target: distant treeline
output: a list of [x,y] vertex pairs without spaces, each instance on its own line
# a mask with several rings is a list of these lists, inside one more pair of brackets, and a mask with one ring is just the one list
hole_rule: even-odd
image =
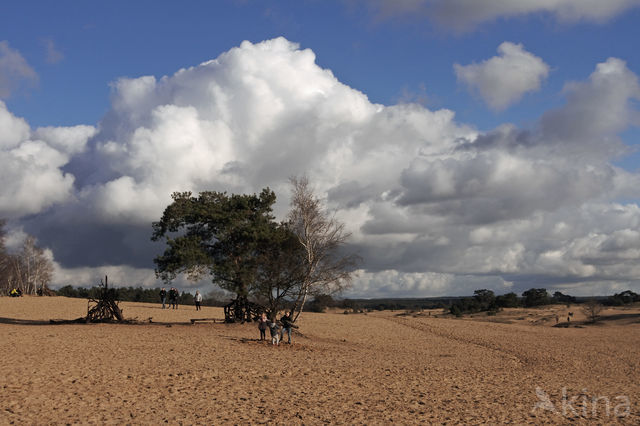
[[[305,311],[322,312],[329,308],[337,308],[355,312],[391,310],[411,310],[444,309],[457,316],[464,314],[482,312],[494,313],[503,308],[524,307],[533,307],[551,304],[574,304],[586,302],[595,298],[577,297],[564,294],[558,291],[551,295],[543,288],[533,288],[524,292],[519,296],[513,292],[496,296],[493,291],[484,289],[474,291],[474,295],[470,297],[405,298],[351,299],[335,299],[329,295],[318,295],[305,305]],[[117,288],[118,300],[135,302],[160,303],[160,288],[121,287]],[[600,297],[596,298],[599,303],[609,306],[620,306],[640,302],[640,295],[629,290],[606,297]],[[79,298],[96,298],[101,287],[83,288],[75,288],[69,285],[56,290],[56,295]],[[226,295],[219,292],[212,292],[203,296],[203,306],[224,306],[232,299],[234,295]],[[177,303],[187,305],[193,304],[193,294],[182,291]]]
[[503,308],[524,307],[535,307],[553,304],[575,304],[595,300],[602,305],[615,306],[620,306],[637,302],[640,302],[640,295],[629,290],[606,297],[600,297],[596,298],[590,297],[576,297],[564,294],[562,292],[556,291],[551,297],[545,288],[532,288],[522,293],[522,297],[518,297],[516,293],[508,293],[504,295],[495,296],[493,291],[484,289],[475,291],[473,297],[468,297],[462,298],[456,301],[449,306],[449,312],[457,316],[467,313],[487,312],[491,314],[495,313]]
[[[493,291],[484,289],[476,290],[472,297],[407,298],[357,299],[334,300],[329,296],[319,296],[309,304],[309,310],[319,312],[323,311],[327,307],[334,307],[357,311],[388,310],[414,310],[443,309],[457,316],[464,314],[482,312],[495,313],[504,308],[544,306],[550,304],[577,304],[586,302],[594,299],[593,297],[576,297],[564,294],[558,291],[551,295],[543,288],[533,288],[524,292],[519,296],[514,292],[496,296]],[[629,290],[606,297],[595,297],[600,304],[608,306],[620,306],[640,302],[640,295]]]
[[[131,287],[116,287],[117,297],[118,301],[153,303],[160,303],[160,295],[161,288],[153,288]],[[323,312],[327,307],[336,307],[348,309],[359,308],[359,304],[355,303],[349,299],[341,300],[334,300],[330,295],[319,295],[305,305],[305,311]],[[73,287],[68,285],[54,291],[56,295],[75,298],[96,299],[100,291],[100,286],[95,286],[90,288],[78,287]],[[229,303],[235,296],[219,291],[214,291],[207,294],[203,295],[202,305],[222,307]],[[179,295],[178,302],[180,304],[187,305],[194,304],[194,296],[190,293],[184,291]],[[284,308],[292,308],[285,303]]]
[[[160,303],[160,295],[161,288],[123,287],[116,288],[117,294],[117,300],[122,301],[152,303]],[[88,288],[79,287],[77,288],[67,285],[57,290],[56,294],[60,296],[79,298],[96,298],[100,290],[99,286]],[[215,294],[203,295],[202,305],[207,306],[223,306],[230,302]],[[178,296],[178,304],[189,305],[194,304],[194,297],[191,293],[183,292]]]

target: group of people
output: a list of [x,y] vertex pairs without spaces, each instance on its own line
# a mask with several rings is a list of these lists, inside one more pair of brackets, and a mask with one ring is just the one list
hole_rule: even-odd
[[[165,305],[167,309],[178,309],[178,300],[179,294],[178,290],[173,286],[168,293],[165,288],[162,288],[159,294],[162,305],[162,309],[165,309]],[[201,310],[202,294],[197,290],[194,297],[194,301],[196,310]],[[167,302],[167,296],[168,298],[168,305]]]
[[266,340],[266,333],[267,327],[270,331],[272,345],[279,345],[280,341],[284,339],[284,335],[286,332],[288,339],[288,344],[292,344],[292,328],[299,328],[293,323],[292,312],[286,312],[277,323],[275,317],[271,320],[268,319],[265,313],[262,313],[258,321],[258,328],[260,332],[260,340]]
[[10,292],[10,297],[21,297],[23,294],[21,289],[17,288],[13,288]]
[[[162,304],[162,309],[165,309],[165,305],[167,309],[178,309],[178,298],[179,294],[178,290],[174,286],[167,292],[163,287],[159,293]],[[168,296],[168,304],[166,304]]]
[[[280,341],[284,341],[284,335],[287,334],[287,343],[292,345],[292,328],[298,328],[293,321],[293,312],[285,312],[278,322],[273,315],[273,319],[268,319],[266,313],[262,313],[258,321],[258,326],[260,333],[260,340],[266,340],[266,329],[270,330],[271,341],[273,345],[279,345]],[[178,303],[179,291],[173,286],[168,292],[163,287],[159,294],[162,305],[162,309],[174,309],[178,309]],[[197,311],[201,310],[202,297],[201,293],[197,290],[194,297],[194,302]]]

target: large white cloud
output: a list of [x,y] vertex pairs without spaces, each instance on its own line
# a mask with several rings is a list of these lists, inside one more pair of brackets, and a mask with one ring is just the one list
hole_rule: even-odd
[[0,100],[0,127],[2,131],[0,135],[0,180],[2,187],[0,194],[0,217],[11,218],[37,213],[57,203],[63,202],[72,196],[74,177],[63,171],[62,167],[69,162],[70,156],[81,151],[88,138],[95,132],[92,126],[80,126],[60,128],[42,128],[32,132],[26,121],[11,114]]
[[402,189],[394,200],[379,200],[369,211],[369,218],[363,227],[365,240],[384,241],[381,245],[365,243],[362,248],[373,264],[409,271],[426,270],[439,273],[520,275],[519,281],[532,275],[542,282],[554,283],[598,280],[600,286],[608,279],[607,289],[625,282],[637,287],[638,268],[631,259],[638,247],[633,238],[625,238],[624,250],[610,241],[610,235],[627,235],[639,220],[637,205],[608,204],[617,199],[639,199],[638,175],[614,167],[610,162],[625,150],[616,134],[628,126],[637,123],[637,113],[633,101],[639,99],[637,76],[619,59],[610,59],[598,66],[586,82],[568,84],[566,106],[543,114],[538,125],[526,131],[507,125],[437,154],[417,156],[401,173]]
[[631,125],[640,125],[640,114],[634,106],[640,98],[640,86],[637,75],[629,69],[623,60],[616,58],[609,58],[605,62],[598,64],[588,80],[583,82],[572,82],[566,85],[564,90],[567,96],[567,104],[563,109],[547,111],[542,118],[540,123],[542,132],[546,139],[547,144],[557,144],[566,149],[570,149],[573,155],[578,155],[582,152],[595,154],[600,158],[605,159],[622,154],[623,148],[616,135]]
[[499,56],[493,57],[478,64],[462,65],[454,64],[454,69],[458,80],[465,84],[473,92],[477,92],[490,107],[495,110],[502,110],[519,100],[525,93],[538,90],[549,72],[549,66],[540,58],[526,51],[521,44],[516,44],[509,42],[503,42],[498,48]]
[[469,30],[481,23],[501,18],[507,18],[537,13],[547,13],[552,15],[562,22],[588,21],[598,23],[606,21],[629,9],[640,5],[640,1],[635,0],[524,0],[379,0],[368,0],[366,4],[376,9],[382,18],[400,15],[422,16],[459,31]]
[[[546,114],[528,130],[505,124],[485,134],[456,122],[452,110],[432,111],[416,104],[388,106],[372,104],[364,94],[342,84],[330,71],[317,66],[313,52],[281,38],[255,44],[248,42],[198,66],[183,69],[171,76],[122,79],[113,84],[112,107],[94,133],[93,127],[29,129],[23,119],[0,115],[16,132],[4,139],[5,149],[42,153],[39,167],[52,174],[60,192],[54,199],[19,211],[23,213],[41,213],[21,219],[25,229],[51,248],[60,266],[58,284],[93,284],[80,281],[106,268],[125,268],[147,285],[154,283],[151,258],[163,248],[150,242],[151,222],[159,218],[173,191],[225,190],[231,192],[256,192],[268,185],[278,193],[277,213],[282,217],[288,205],[287,177],[306,172],[317,189],[353,233],[352,246],[366,261],[350,296],[470,294],[475,287],[520,291],[534,285],[554,287],[581,285],[593,293],[622,287],[638,289],[638,269],[632,258],[640,248],[640,240],[633,232],[640,221],[638,205],[618,201],[638,198],[639,176],[611,165],[626,149],[616,135],[637,121],[638,77],[621,61],[615,58],[598,65],[588,80],[566,86],[567,104]],[[29,166],[24,162],[22,174],[15,168],[15,181],[25,180]],[[582,114],[591,114],[592,120],[581,120]],[[587,129],[572,126],[572,119]]]

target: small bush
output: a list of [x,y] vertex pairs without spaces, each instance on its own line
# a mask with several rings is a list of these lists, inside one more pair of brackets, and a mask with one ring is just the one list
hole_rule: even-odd
[[457,304],[453,304],[450,308],[449,312],[457,317],[461,317],[462,315],[462,311],[459,305]]
[[600,314],[603,308],[601,304],[594,300],[589,300],[581,307],[586,316],[589,322],[596,323],[600,318]]

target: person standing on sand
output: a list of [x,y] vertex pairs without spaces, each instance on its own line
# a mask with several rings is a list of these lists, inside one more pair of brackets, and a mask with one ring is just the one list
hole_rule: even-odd
[[260,340],[266,340],[266,330],[268,326],[268,322],[267,317],[265,313],[264,314],[263,312],[258,320],[258,326],[260,333]]
[[199,290],[196,290],[195,297],[194,296],[195,306],[197,311],[201,310],[202,295],[200,294]]
[[176,288],[172,287],[169,291],[169,304],[171,305],[172,309],[177,309],[178,307],[177,301],[178,293],[178,292]]
[[292,314],[288,313],[290,312],[286,312],[280,320],[281,323],[283,328],[282,329],[282,339],[284,339],[284,333],[286,332],[288,336],[288,344],[292,344],[291,331],[292,328],[298,328],[297,326],[293,324],[292,318]]
[[160,292],[159,294],[161,301],[162,305],[162,309],[165,309],[165,305],[167,294],[167,293],[164,287],[163,287]]

